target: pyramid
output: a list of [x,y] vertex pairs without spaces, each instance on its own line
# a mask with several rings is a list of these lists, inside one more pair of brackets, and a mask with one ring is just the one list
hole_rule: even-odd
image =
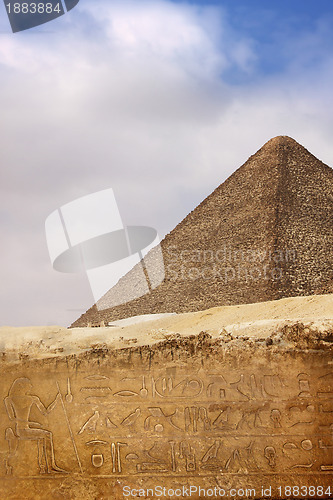
[[[102,310],[95,305],[73,323],[72,327],[83,326],[103,321],[107,323],[119,319],[143,314],[198,311],[217,306],[253,303],[289,297],[333,293],[333,170],[323,163],[290,137],[280,135],[270,140],[252,156],[198,206],[165,237],[161,243],[165,268],[165,278],[162,284],[147,294],[123,304],[113,307],[108,307],[119,286],[140,287],[137,265],[126,276],[101,299]],[[154,249],[146,257],[152,265],[157,258]]]

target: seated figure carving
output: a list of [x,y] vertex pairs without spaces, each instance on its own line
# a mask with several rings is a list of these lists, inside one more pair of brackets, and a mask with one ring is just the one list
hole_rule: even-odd
[[32,385],[29,379],[25,377],[15,379],[12,385],[7,396],[4,401],[9,419],[15,423],[15,428],[7,427],[5,436],[9,447],[9,453],[6,462],[7,473],[12,474],[12,467],[9,462],[12,457],[16,454],[18,447],[20,441],[26,440],[37,441],[38,451],[38,462],[40,473],[63,473],[67,472],[56,465],[54,452],[53,437],[52,432],[42,428],[41,423],[30,421],[30,414],[31,410],[34,405],[38,408],[42,415],[47,416],[56,406],[60,396],[59,391],[54,401],[47,407],[41,402],[39,397],[30,393]]

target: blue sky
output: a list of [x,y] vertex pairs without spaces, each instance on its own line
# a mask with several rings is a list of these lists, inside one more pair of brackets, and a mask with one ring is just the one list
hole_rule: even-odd
[[[269,1],[263,0],[225,0],[197,1],[193,0],[187,3],[194,5],[206,7],[212,5],[224,11],[229,28],[252,41],[257,57],[254,78],[287,70],[292,62],[293,54],[298,51],[299,39],[306,38],[308,42],[308,51],[304,56],[304,64],[314,66],[320,62],[321,58],[325,56],[325,52],[332,49],[333,37],[333,6],[331,0],[324,0],[316,2],[309,0],[296,0],[292,1],[284,0]],[[183,4],[183,1],[173,0],[174,4]],[[231,79],[238,76],[230,74]],[[243,80],[248,79],[244,75]],[[320,50],[324,52],[320,55]],[[241,75],[237,77],[241,80]]]
[[44,221],[51,212],[78,197],[109,187],[113,188],[124,222],[152,226],[163,236],[269,139],[277,135],[290,135],[327,164],[333,165],[333,96],[333,7],[329,1],[267,1],[181,2],[164,0],[82,0],[71,12],[39,28],[16,34],[11,34],[3,4],[0,5],[0,108],[1,192],[0,227],[5,243],[1,249],[1,277],[6,286],[0,289],[0,324],[68,324],[92,304],[93,299],[86,276],[58,274],[50,265],[44,233]]
[[[332,49],[333,39],[333,6],[331,0],[326,0],[315,2],[311,0],[297,0],[293,1],[283,0],[270,1],[262,0],[250,0],[246,1],[240,0],[213,0],[208,2],[204,1],[191,1],[190,4],[204,6],[213,5],[220,9],[224,12],[229,29],[251,40],[257,56],[251,78],[254,79],[290,70],[294,57],[299,58],[301,49],[299,41],[307,39],[306,51],[303,55],[303,66],[314,67],[322,61]],[[225,76],[230,82],[249,82],[249,74],[244,75],[231,72]],[[177,4],[184,3],[177,0],[172,0]]]

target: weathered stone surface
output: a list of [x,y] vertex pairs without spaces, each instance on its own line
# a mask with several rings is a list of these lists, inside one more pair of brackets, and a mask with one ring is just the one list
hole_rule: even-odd
[[[90,323],[107,322],[136,315],[169,312],[188,312],[201,310],[220,305],[255,303],[287,297],[333,293],[333,170],[316,158],[303,147],[290,137],[281,136],[269,140],[256,154],[251,157],[168,234],[161,243],[166,273],[164,282],[150,293],[140,297],[139,289],[142,270],[140,265],[136,266],[98,302],[98,308],[94,306],[76,321],[72,326],[86,326]],[[130,297],[137,288],[139,298],[111,308],[110,304],[115,303],[118,296],[126,296],[126,290],[130,290]],[[158,268],[158,255],[152,250],[148,256],[149,269]]]
[[[331,498],[333,463],[333,380],[332,343],[333,339],[332,296],[286,299],[270,303],[220,308],[116,328],[84,329],[68,330],[67,343],[63,337],[66,329],[46,328],[30,332],[19,330],[14,340],[7,339],[9,330],[15,337],[15,330],[3,328],[0,332],[2,350],[0,424],[0,497],[8,499],[73,499],[88,500],[125,498],[126,486],[144,493],[159,486],[172,490],[200,487],[211,492],[217,487],[229,494],[231,487],[241,491],[232,498],[265,498],[261,488],[273,490],[266,498]],[[204,494],[192,491],[192,499],[205,498]],[[287,486],[301,489],[288,494]],[[224,498],[220,492],[210,498]],[[145,498],[158,498],[150,492]],[[174,498],[166,490],[165,498]]]

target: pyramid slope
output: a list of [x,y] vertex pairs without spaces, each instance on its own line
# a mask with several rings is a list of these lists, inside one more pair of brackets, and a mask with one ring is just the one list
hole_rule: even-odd
[[[106,309],[98,311],[95,305],[78,319],[72,326],[84,326],[104,320],[105,322],[141,314],[197,311],[216,306],[253,303],[289,297],[333,292],[333,170],[320,161],[294,140],[286,136],[279,136],[268,141],[256,154],[252,156],[167,235],[161,243],[165,267],[166,276],[162,284],[147,295],[115,307],[107,308],[118,291],[117,285],[106,294],[101,301]],[[131,288],[138,286],[138,268],[134,267],[118,284]],[[148,256],[152,263],[156,258],[153,249]]]

